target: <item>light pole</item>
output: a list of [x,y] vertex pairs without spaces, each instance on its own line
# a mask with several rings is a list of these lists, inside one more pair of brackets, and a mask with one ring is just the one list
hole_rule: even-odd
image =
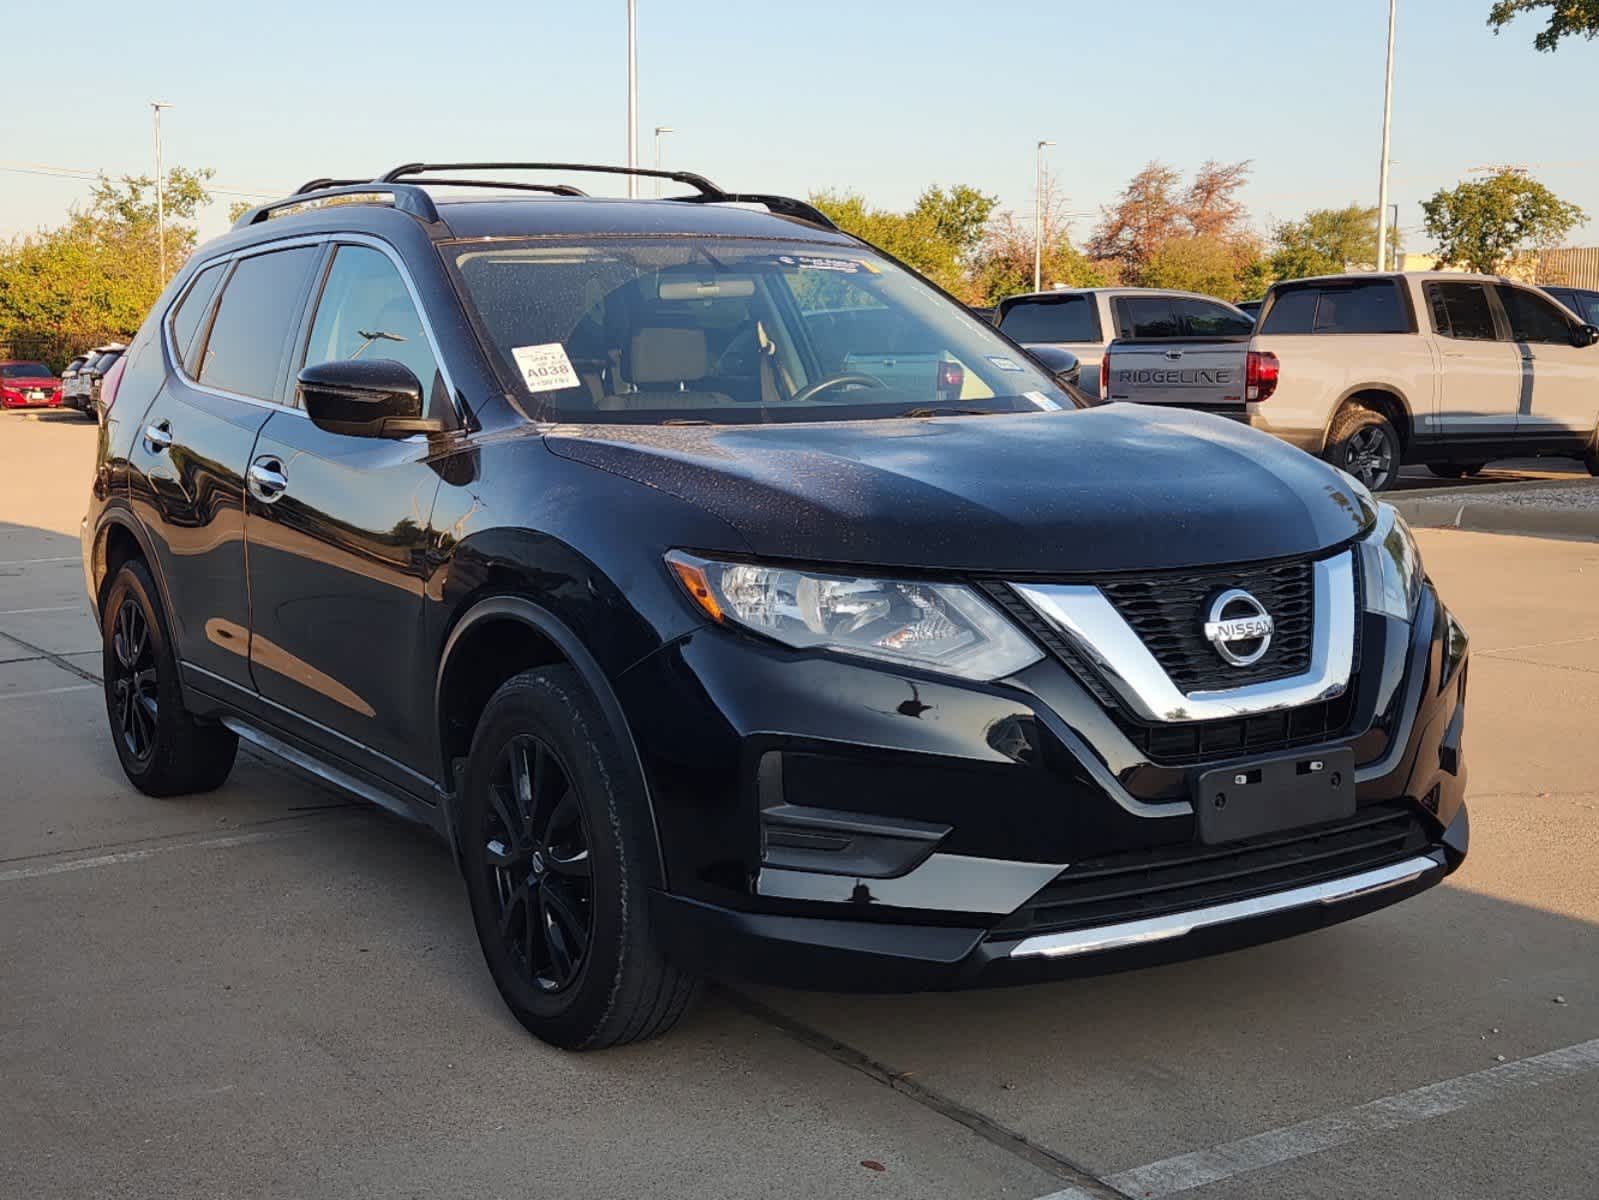
[[1035,246],[1033,284],[1034,293],[1041,290],[1044,189],[1044,170],[1043,166],[1044,150],[1056,144],[1051,140],[1039,140],[1036,145],[1035,194]]
[[157,207],[160,281],[163,288],[167,281],[164,224],[164,176],[161,131],[161,111],[173,107],[170,102],[152,101],[154,153],[155,159],[155,187]]
[[[654,169],[658,172],[662,169],[662,144],[661,140],[663,135],[674,133],[675,129],[669,126],[656,126],[654,130],[655,146]],[[661,181],[658,177],[655,181],[655,193],[658,198],[661,194]]]
[[[638,120],[637,83],[636,0],[627,0],[628,105],[627,162],[630,170],[637,170],[637,124]],[[628,196],[634,199],[637,195],[637,177],[630,174],[628,178]]]
[[1385,269],[1387,261],[1388,233],[1387,218],[1388,205],[1392,107],[1396,29],[1397,0],[1389,0],[1389,12],[1388,33],[1379,194],[1379,228],[1377,254],[1377,270]]

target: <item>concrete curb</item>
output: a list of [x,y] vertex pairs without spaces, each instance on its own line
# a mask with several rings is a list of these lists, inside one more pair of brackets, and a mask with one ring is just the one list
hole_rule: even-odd
[[1414,528],[1452,528],[1471,531],[1578,539],[1599,540],[1599,479],[1581,479],[1428,491],[1422,494],[1385,496]]

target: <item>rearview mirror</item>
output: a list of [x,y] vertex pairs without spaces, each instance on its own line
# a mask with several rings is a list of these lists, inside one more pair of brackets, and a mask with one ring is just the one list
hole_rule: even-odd
[[1057,347],[1045,345],[1026,346],[1029,356],[1059,383],[1072,387],[1079,387],[1080,375],[1080,363],[1076,355]]
[[444,422],[423,417],[423,385],[409,368],[395,360],[336,360],[304,368],[297,377],[297,389],[301,405],[314,424],[328,432],[357,437],[400,438],[419,433],[443,432]]
[[1571,339],[1573,345],[1579,348],[1591,347],[1599,342],[1599,326],[1592,324],[1573,325]]

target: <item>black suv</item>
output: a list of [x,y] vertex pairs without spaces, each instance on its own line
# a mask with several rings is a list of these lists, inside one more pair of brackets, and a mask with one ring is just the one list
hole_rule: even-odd
[[449,199],[428,183],[486,187],[481,172],[550,164],[410,164],[371,182],[317,180],[197,251],[157,304],[101,400],[107,417],[82,542],[87,585],[103,626],[105,694],[116,751],[135,786],[159,796],[218,787],[241,739],[444,834],[460,866],[487,964],[509,1007],[538,1037],[573,1049],[611,1045],[668,1029],[708,973],[838,989],[910,990],[1035,980],[1247,944],[1355,916],[1438,883],[1467,852],[1462,735],[1467,640],[1427,582],[1405,524],[1345,475],[1240,423],[1124,404],[1084,409],[1021,349],[911,272],[794,199],[725,193],[697,175],[664,173],[690,194],[647,202],[591,198],[564,181]]

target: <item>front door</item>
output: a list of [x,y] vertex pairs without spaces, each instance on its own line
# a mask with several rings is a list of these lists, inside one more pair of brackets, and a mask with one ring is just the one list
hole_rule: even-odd
[[1437,409],[1437,428],[1445,440],[1457,444],[1476,441],[1503,454],[1515,436],[1523,397],[1523,371],[1519,353],[1506,339],[1487,286],[1477,282],[1432,282],[1426,283],[1424,291],[1440,357],[1441,384]]
[[[413,790],[426,782],[432,688],[420,665],[422,603],[431,510],[441,479],[430,467],[427,440],[353,437],[321,430],[297,407],[275,414],[262,431],[251,458],[247,529],[252,620],[251,659],[254,681],[262,696],[312,723],[301,733]],[[367,245],[338,245],[320,284],[303,346],[293,366],[351,359],[392,359],[409,366],[436,403],[449,403],[431,343],[399,268],[386,252]],[[361,751],[373,752],[387,762],[373,764]]]
[[1579,323],[1558,306],[1530,289],[1508,284],[1495,285],[1525,379],[1516,440],[1532,449],[1581,453],[1599,427],[1599,352],[1593,347],[1573,345],[1572,337]]
[[[179,660],[187,667],[248,688],[249,599],[246,582],[243,479],[257,435],[272,413],[290,330],[303,308],[304,290],[319,248],[304,246],[229,261],[201,270],[172,315],[167,333],[176,359],[148,412],[130,454],[130,500],[151,536],[159,570],[171,600],[170,619]],[[214,311],[211,302],[219,284],[224,295]]]

